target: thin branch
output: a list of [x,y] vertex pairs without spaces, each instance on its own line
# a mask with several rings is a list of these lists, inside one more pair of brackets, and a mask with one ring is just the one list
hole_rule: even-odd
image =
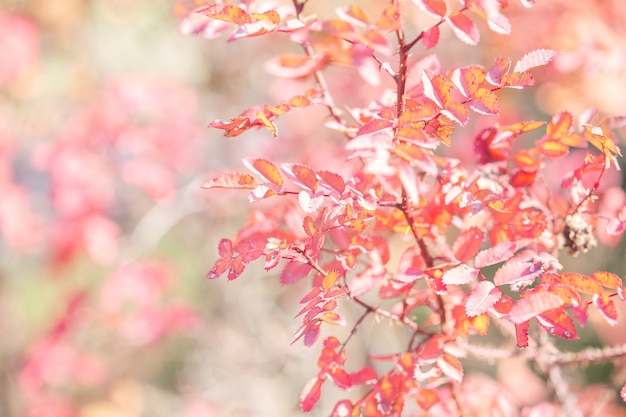
[[579,352],[558,353],[551,362],[551,364],[563,366],[583,364],[594,362],[612,361],[618,358],[626,357],[626,344],[615,346],[611,346],[600,348],[588,348]]

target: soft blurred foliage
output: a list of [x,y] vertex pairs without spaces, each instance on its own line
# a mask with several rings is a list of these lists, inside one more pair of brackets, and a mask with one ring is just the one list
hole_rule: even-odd
[[[336,158],[337,138],[320,127],[327,117],[325,108],[287,115],[279,126],[284,134],[278,146],[267,132],[250,133],[233,141],[205,127],[214,118],[228,119],[252,104],[278,101],[303,88],[302,83],[275,80],[263,70],[265,62],[288,46],[279,35],[233,42],[181,35],[175,13],[195,5],[159,0],[4,0],[0,14],[0,302],[0,416],[50,417],[229,416],[299,416],[298,394],[314,368],[313,352],[290,343],[303,284],[281,288],[274,277],[252,272],[234,282],[208,282],[203,278],[216,257],[216,242],[244,221],[248,209],[245,195],[201,191],[204,179],[225,167],[240,167],[240,158],[251,155],[303,161],[318,167],[342,162]],[[565,51],[552,66],[540,73],[540,86],[527,94],[503,95],[504,118],[547,118],[542,114],[568,109],[577,114],[594,105],[605,115],[626,114],[626,57],[625,10],[620,0],[540,1],[530,11],[511,1],[512,37],[503,37],[483,30],[480,46],[471,48],[459,43],[449,31],[443,31],[441,45],[434,50],[444,65],[489,64],[494,56],[518,57],[541,46]],[[497,369],[479,369],[490,374],[471,377],[466,388],[477,382],[483,391],[490,384],[479,380],[504,376],[510,392],[502,393],[499,385],[485,395],[510,397],[515,404],[535,404],[546,398],[546,389],[523,362],[509,362]],[[329,72],[330,88],[343,103],[367,103],[383,85],[367,86],[351,68],[334,68]],[[583,272],[606,269],[624,275],[624,244],[611,251],[596,251],[596,265],[569,264]],[[622,363],[577,382],[588,390],[606,388],[589,385],[598,382],[625,383],[626,371]],[[626,204],[618,176],[606,185],[602,203],[613,214]],[[620,332],[598,324],[592,343],[626,343],[623,319]],[[361,343],[383,353],[386,343],[397,343],[393,329],[363,336]],[[311,0],[307,10],[328,17],[341,2]],[[415,34],[424,24],[425,17],[408,3],[405,16]],[[323,414],[334,401],[330,394],[316,410]],[[376,1],[353,1],[362,7],[379,7]],[[453,146],[451,152],[467,156],[467,148]]]

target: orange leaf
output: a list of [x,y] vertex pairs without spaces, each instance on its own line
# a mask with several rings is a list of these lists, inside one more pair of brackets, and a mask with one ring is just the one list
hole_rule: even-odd
[[546,134],[551,138],[557,140],[566,137],[570,134],[573,120],[571,113],[564,111],[553,116],[550,122],[546,128]]
[[534,85],[535,81],[533,76],[529,73],[508,73],[503,75],[501,82],[501,86],[504,87],[518,89],[522,89],[526,87]]
[[621,278],[617,275],[611,272],[594,272],[590,277],[594,279],[599,282],[603,286],[607,288],[616,289],[622,287],[622,282]]
[[275,165],[268,161],[264,159],[254,159],[248,158],[243,160],[244,164],[247,168],[255,173],[261,177],[261,178],[275,186],[276,188],[281,189],[283,184],[283,179],[278,169]]
[[333,190],[338,192],[341,194],[345,189],[345,182],[342,177],[338,174],[332,172],[321,170],[323,171],[317,171],[317,176],[327,185]]
[[239,25],[247,24],[252,22],[251,18],[245,10],[236,6],[230,5],[225,5],[219,12],[215,13],[199,13],[205,14],[211,18]]
[[487,334],[489,327],[489,314],[484,313],[477,316],[469,318],[471,324],[478,334],[483,336]]
[[480,88],[472,94],[473,101],[469,104],[471,109],[480,114],[489,115],[497,115],[500,109],[498,97],[492,92],[488,89],[484,88]]
[[327,291],[334,286],[338,278],[338,273],[335,271],[329,271],[324,277],[322,281],[322,288],[325,292]]
[[236,172],[230,172],[218,176],[203,184],[202,188],[219,188],[242,189],[254,189],[259,184],[255,177],[248,174]]
[[385,9],[377,21],[376,26],[382,31],[387,31],[392,32],[401,29],[401,16],[398,4],[397,3],[393,3]]
[[536,171],[539,167],[539,162],[536,155],[528,149],[523,149],[515,153],[513,160],[514,164],[521,169],[528,172],[532,172]]
[[477,77],[477,73],[473,70],[477,67],[467,67],[463,68],[459,68],[454,70],[451,77],[451,80],[460,92],[467,98],[471,98],[478,89],[480,83]]
[[446,108],[451,102],[451,96],[450,87],[446,79],[444,79],[441,75],[437,74],[432,77],[430,80],[425,71],[422,74],[422,80],[424,88],[424,95],[442,108]]
[[569,272],[558,275],[558,282],[562,284],[570,287],[574,290],[580,293],[595,295],[600,295],[603,291],[601,284],[593,278],[584,275],[579,273],[572,272]]
[[267,118],[263,112],[258,112],[256,115],[257,119],[261,121],[275,138],[278,136],[277,128],[275,124]]
[[618,312],[614,302],[607,294],[604,293],[599,296],[594,294],[593,298],[593,304],[597,307],[599,311],[606,320],[611,326],[616,325],[618,317]]
[[512,125],[499,127],[498,129],[502,131],[510,131],[515,132],[520,134],[523,133],[534,130],[546,124],[545,122],[541,121],[523,121],[525,122],[520,122]]
[[311,191],[315,191],[318,185],[318,181],[315,173],[312,169],[305,165],[299,164],[282,164],[281,167],[286,174],[290,177],[291,181],[303,188],[307,189]]
[[367,12],[358,6],[354,5],[346,5],[338,8],[337,13],[342,19],[352,23],[368,26],[371,22],[370,17]]
[[544,140],[537,141],[537,147],[541,154],[547,157],[552,158],[559,158],[564,156],[568,154],[569,149],[567,145],[560,141],[554,140]]
[[420,9],[436,18],[440,18],[446,15],[447,11],[446,5],[445,1],[441,0],[413,0],[417,5]]

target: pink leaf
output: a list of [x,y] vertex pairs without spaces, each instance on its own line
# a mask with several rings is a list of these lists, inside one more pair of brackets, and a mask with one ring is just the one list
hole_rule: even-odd
[[295,282],[307,276],[311,270],[311,268],[308,264],[300,262],[294,261],[290,261],[284,268],[280,276],[280,280],[281,284],[287,284]]
[[489,281],[482,281],[476,285],[476,286],[467,299],[465,306],[466,315],[469,317],[477,316],[489,310],[502,296],[502,292]]
[[443,283],[447,285],[461,285],[466,284],[473,281],[477,276],[479,271],[464,264],[458,266],[444,271],[443,279]]
[[462,366],[459,360],[453,356],[447,353],[443,353],[443,355],[437,359],[437,365],[445,375],[458,382],[462,382],[463,376],[464,374]]
[[318,211],[321,207],[324,201],[324,195],[322,194],[310,192],[306,190],[301,190],[298,195],[298,202],[303,211],[308,214]]
[[553,60],[557,56],[557,52],[552,50],[544,49],[539,49],[528,53],[521,58],[516,64],[512,72],[522,73],[547,64]]
[[304,412],[308,412],[312,410],[313,406],[317,403],[320,397],[321,392],[321,388],[325,380],[320,377],[315,377],[308,381],[300,395],[300,404],[301,408]]
[[480,37],[478,29],[472,20],[460,12],[454,12],[447,16],[446,18],[458,39],[467,44],[472,45],[476,45],[478,42]]
[[516,324],[520,324],[527,321],[536,316],[545,312],[559,307],[564,304],[563,299],[557,295],[545,292],[537,292],[524,297],[515,304],[511,309],[508,316],[509,320]]
[[512,257],[518,248],[516,244],[512,242],[501,242],[495,246],[484,250],[478,253],[475,258],[475,267],[479,269],[488,266],[504,261]]
[[497,270],[494,276],[494,282],[496,286],[499,286],[508,284],[518,289],[519,289],[520,285],[530,285],[535,278],[543,272],[543,269],[540,262],[531,263],[527,262],[507,262]]
[[440,35],[440,31],[439,26],[434,26],[423,31],[422,39],[423,45],[425,49],[430,49],[436,46],[439,41]]
[[624,402],[626,402],[626,385],[624,385],[621,390],[620,393],[621,397]]

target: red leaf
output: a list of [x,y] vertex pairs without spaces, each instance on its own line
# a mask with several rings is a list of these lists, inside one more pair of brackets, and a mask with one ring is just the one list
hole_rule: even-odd
[[472,45],[476,45],[478,42],[480,37],[478,29],[472,20],[462,13],[457,11],[450,14],[446,19],[450,25],[458,39],[467,44]]
[[422,39],[423,45],[425,49],[430,49],[434,47],[438,44],[440,36],[440,31],[439,26],[433,26],[423,31],[422,35]]
[[254,159],[248,158],[243,160],[244,165],[250,170],[260,176],[261,178],[275,186],[276,188],[281,189],[283,184],[283,179],[278,169],[275,165],[268,161],[264,159]]
[[233,255],[232,241],[228,239],[221,239],[218,245],[218,251],[220,258],[216,262],[211,270],[208,275],[208,279],[214,279],[222,275],[229,267],[232,261]]
[[412,0],[420,9],[436,18],[440,18],[446,15],[447,11],[446,4],[444,0]]
[[315,377],[308,381],[300,395],[300,404],[301,408],[304,412],[308,412],[312,410],[313,406],[317,403],[320,397],[321,392],[321,388],[325,380],[320,377]]
[[484,239],[484,232],[477,227],[471,227],[463,231],[462,231],[455,241],[453,246],[453,250],[456,258],[461,262],[464,263],[473,258],[480,249]]
[[352,387],[352,381],[349,374],[342,368],[336,365],[332,366],[328,373],[329,377],[336,386],[343,389],[348,389]]
[[508,319],[514,323],[519,324],[527,321],[536,316],[545,312],[559,307],[564,304],[562,298],[555,294],[544,292],[537,292],[528,295],[519,300],[511,309],[508,315]]
[[567,315],[563,308],[546,312],[536,317],[538,323],[550,333],[556,336],[566,339],[574,339],[578,338],[577,331],[572,319]]
[[463,376],[464,375],[463,368],[459,360],[453,356],[447,353],[443,353],[443,355],[438,358],[437,363],[438,366],[445,375],[458,382],[462,382]]
[[488,266],[504,261],[512,257],[518,248],[517,244],[510,242],[502,242],[497,245],[484,250],[478,253],[474,259],[475,267],[479,269]]
[[473,317],[484,313],[490,309],[502,296],[502,292],[489,281],[481,281],[476,286],[467,299],[465,306],[465,312],[468,317]]
[[352,385],[359,385],[370,384],[375,383],[378,379],[377,372],[373,368],[369,367],[365,367],[360,370],[350,375]]
[[604,293],[599,296],[595,294],[592,299],[594,304],[602,315],[611,326],[616,325],[618,317],[618,312],[614,302],[607,294]]
[[519,324],[515,324],[517,346],[521,348],[524,347],[528,347],[529,343],[528,330],[529,332],[529,322],[527,321]]
[[307,276],[312,268],[308,264],[296,261],[291,261],[287,263],[280,275],[280,280],[281,284],[287,284],[295,282]]
[[539,49],[528,53],[521,58],[516,64],[513,70],[514,73],[522,73],[547,64],[553,60],[557,56],[557,52],[552,50],[544,49]]

